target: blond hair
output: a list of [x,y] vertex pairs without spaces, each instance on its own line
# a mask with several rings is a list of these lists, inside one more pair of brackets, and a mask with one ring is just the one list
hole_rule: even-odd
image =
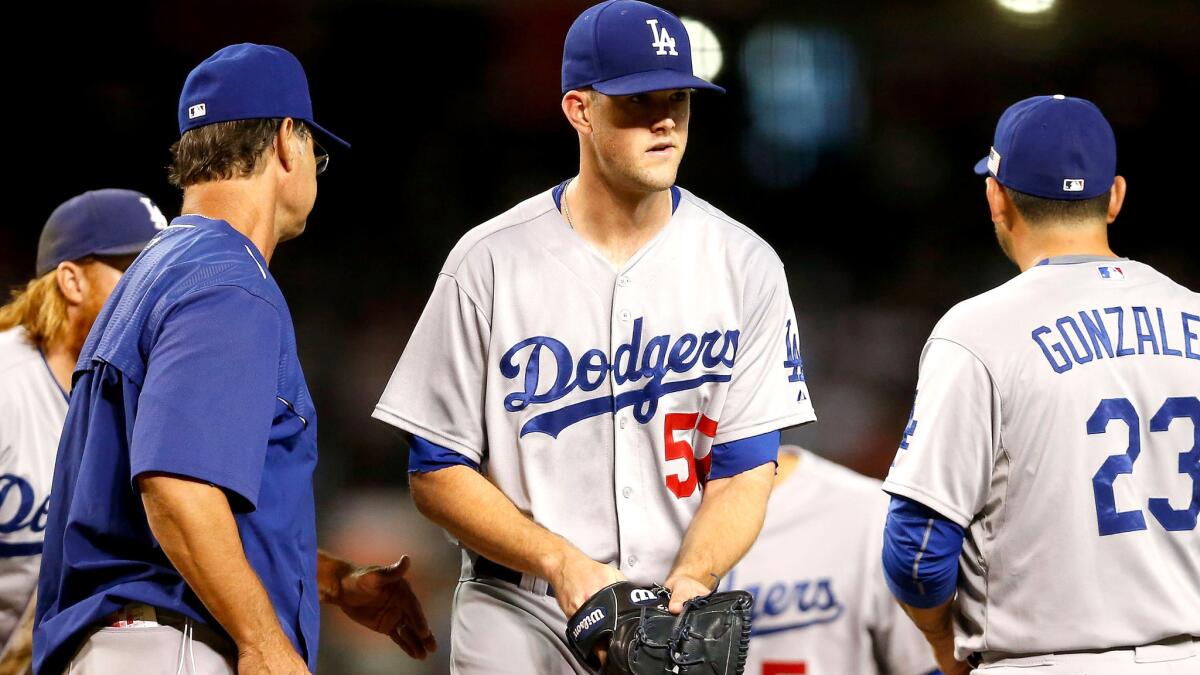
[[35,346],[44,351],[47,345],[65,335],[68,328],[67,301],[58,285],[56,271],[52,271],[30,281],[24,288],[13,289],[11,301],[0,308],[0,330],[7,330],[18,327],[24,328],[30,340]]

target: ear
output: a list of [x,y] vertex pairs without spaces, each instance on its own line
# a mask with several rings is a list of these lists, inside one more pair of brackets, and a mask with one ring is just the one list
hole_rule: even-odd
[[57,284],[61,292],[69,304],[76,306],[83,304],[88,292],[88,282],[81,266],[74,262],[67,261],[59,264],[55,271]]
[[1011,230],[1013,226],[1011,216],[1014,208],[1002,185],[989,175],[986,179],[986,198],[989,206],[991,222]]
[[568,121],[579,133],[586,134],[591,133],[592,127],[591,121],[592,109],[592,96],[588,91],[570,90],[564,96],[561,103],[564,114]]
[[274,148],[279,161],[285,170],[290,172],[295,169],[300,159],[297,148],[292,141],[296,138],[294,119],[290,118],[285,118],[279,127],[274,140]]
[[1110,196],[1107,217],[1107,224],[1113,223],[1122,208],[1126,193],[1127,185],[1125,179],[1119,175],[1115,177],[1114,183],[1110,191]]

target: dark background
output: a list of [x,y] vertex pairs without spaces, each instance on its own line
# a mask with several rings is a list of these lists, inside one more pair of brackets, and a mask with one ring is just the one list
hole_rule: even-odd
[[[428,670],[416,669],[385,639],[365,634],[326,614],[323,673],[444,672],[448,633],[445,613],[457,563],[453,550],[414,513],[405,493],[406,453],[389,428],[368,418],[451,246],[468,228],[575,173],[575,137],[559,112],[558,74],[563,34],[585,2],[392,1],[217,2],[99,3],[77,8],[47,3],[8,23],[4,156],[9,212],[0,228],[0,286],[20,285],[32,276],[38,232],[53,207],[82,190],[129,187],[150,194],[169,217],[177,215],[181,196],[165,180],[179,89],[190,68],[223,45],[248,40],[286,46],[308,69],[318,121],[354,143],[354,150],[334,153],[305,236],[281,247],[272,268],[292,307],[305,372],[322,418],[317,489],[326,547],[368,562],[413,553],[417,581],[434,617],[444,647]],[[1057,0],[1046,14],[1020,15],[991,0],[728,2],[678,0],[668,8],[709,25],[722,45],[724,66],[716,78],[728,96],[697,95],[680,183],[765,236],[788,266],[808,377],[821,422],[786,437],[877,477],[884,475],[908,415],[920,346],[938,317],[956,302],[998,284],[1017,272],[997,249],[974,162],[987,152],[996,119],[1008,104],[1031,95],[1059,93],[1090,98],[1108,115],[1119,141],[1119,171],[1130,181],[1126,208],[1111,231],[1115,251],[1150,264],[1192,289],[1200,285],[1195,257],[1200,239],[1186,210],[1199,154],[1193,105],[1200,67],[1200,3],[1178,0],[1132,2]]]

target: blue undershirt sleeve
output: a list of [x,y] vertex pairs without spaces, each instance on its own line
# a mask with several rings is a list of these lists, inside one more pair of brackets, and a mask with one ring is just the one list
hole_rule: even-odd
[[418,472],[425,473],[435,471],[453,466],[467,466],[478,472],[480,466],[469,458],[448,448],[433,443],[419,436],[412,435],[410,445],[408,473],[414,473]]
[[712,462],[708,476],[708,480],[727,478],[770,462],[777,462],[781,435],[779,430],[769,432],[732,442],[714,445],[711,450]]
[[922,504],[906,498],[892,495],[884,532],[883,553],[883,565],[885,579],[893,595],[904,604],[918,608],[930,608],[938,606],[953,597],[957,585],[958,565],[964,538],[963,528]]

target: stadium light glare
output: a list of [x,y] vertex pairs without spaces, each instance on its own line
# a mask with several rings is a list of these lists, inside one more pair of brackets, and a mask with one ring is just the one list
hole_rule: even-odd
[[1004,9],[1021,14],[1038,14],[1049,11],[1055,7],[1056,0],[996,0],[997,4]]
[[686,28],[692,48],[693,71],[696,76],[712,82],[720,72],[723,65],[723,51],[720,43],[714,32],[705,24],[698,20],[686,17],[681,17],[682,22]]

